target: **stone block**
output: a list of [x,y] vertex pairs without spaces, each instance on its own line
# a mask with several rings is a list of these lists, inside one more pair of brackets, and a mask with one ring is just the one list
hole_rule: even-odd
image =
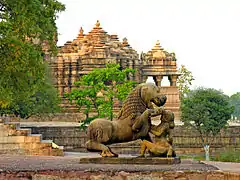
[[51,149],[51,151],[50,155],[53,156],[64,156],[64,154],[63,149]]
[[25,142],[20,144],[21,148],[33,150],[34,149],[51,148],[51,144],[49,143],[34,142],[25,143],[27,142]]
[[8,132],[5,130],[0,128],[0,137],[3,137],[8,136]]
[[0,143],[20,143],[24,142],[24,138],[26,137],[23,136],[6,136],[4,137],[0,137]]
[[25,136],[25,138],[24,142],[28,143],[35,142],[40,142],[41,140],[41,136],[40,135],[38,136]]
[[224,175],[225,174],[221,173],[216,174],[218,173],[213,173],[211,172],[207,174],[206,180],[218,180],[225,179],[224,176]]
[[152,164],[177,164],[181,163],[180,157],[179,159],[178,157],[172,158],[168,158],[150,157],[113,157],[94,157],[90,157],[88,158],[80,158],[80,163],[83,164],[87,163],[100,164]]
[[17,130],[16,135],[21,135],[19,136],[23,135],[21,136],[27,136],[31,134],[31,129],[30,128],[28,129],[21,129]]
[[6,143],[4,144],[0,143],[0,149],[3,150],[9,150],[20,149],[20,144],[18,143]]

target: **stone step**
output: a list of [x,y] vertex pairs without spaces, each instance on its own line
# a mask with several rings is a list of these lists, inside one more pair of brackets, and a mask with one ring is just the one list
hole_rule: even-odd
[[18,122],[6,122],[5,121],[4,126],[7,126],[12,129],[16,129],[16,130],[20,129],[20,123]]
[[6,136],[4,137],[0,137],[0,142],[1,144],[16,143],[24,143],[25,141],[25,137],[27,136]]
[[42,141],[42,134],[32,134],[29,136],[38,137],[39,137],[41,143]]
[[7,136],[3,137],[5,136],[0,137],[0,143],[4,144],[9,143],[32,143],[41,142],[41,138],[43,138],[39,135],[34,135],[36,136]]
[[0,144],[0,154],[10,154],[17,155],[15,154],[22,155],[31,155],[48,156],[63,156],[63,150],[61,149],[53,149],[49,143],[14,143],[10,144]]
[[22,128],[20,127],[19,131],[23,131],[26,132],[26,135],[31,135],[32,131],[32,129],[30,128]]
[[7,122],[5,123],[0,121],[0,154],[9,154],[30,155],[34,155],[55,156],[62,156],[63,154],[63,146],[59,146],[55,144],[52,140],[42,140],[42,135],[40,134],[31,134],[31,129],[29,128],[20,128],[20,123],[16,122]]
[[45,143],[51,143],[49,144],[53,143],[53,140],[43,140],[40,142]]
[[7,129],[8,133],[8,136],[27,136],[31,134],[31,129]]
[[32,150],[37,149],[41,150],[43,148],[51,148],[52,146],[51,144],[47,143],[42,143],[38,142],[36,143],[30,142],[32,143],[21,142],[23,143],[11,143],[3,144],[5,143],[0,143],[0,150],[4,150],[19,149],[25,149]]

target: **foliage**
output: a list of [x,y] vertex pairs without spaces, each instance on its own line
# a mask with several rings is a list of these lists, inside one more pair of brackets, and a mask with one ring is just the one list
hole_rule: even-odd
[[180,93],[180,98],[184,97],[184,95],[185,95],[190,91],[190,87],[192,84],[192,80],[193,82],[194,78],[191,71],[189,71],[184,65],[180,65],[182,66],[178,69],[178,71],[181,75],[179,77],[177,81],[177,85]]
[[132,81],[128,81],[127,78],[130,73],[134,73],[134,70],[127,68],[123,70],[120,69],[120,65],[116,64],[107,64],[105,68],[99,69],[95,69],[88,74],[81,77],[79,81],[75,83],[78,87],[77,89],[73,89],[70,94],[66,94],[70,101],[75,103],[79,106],[80,110],[83,109],[83,113],[87,116],[86,117],[85,121],[88,123],[93,119],[89,120],[89,113],[95,109],[97,113],[97,117],[106,117],[112,120],[113,118],[113,108],[115,99],[122,101],[125,99],[128,94],[132,89],[135,83]]
[[240,118],[240,92],[238,92],[236,93],[231,96],[230,97],[230,103],[233,107],[234,105],[234,110],[233,115],[232,113],[234,120],[236,116],[239,120]]
[[240,150],[238,149],[229,149],[225,151],[220,153],[220,154],[213,157],[212,156],[212,160],[216,161],[229,162],[240,162]]
[[221,92],[217,90],[208,88],[198,88],[198,89],[191,91],[182,99],[181,104],[181,118],[185,125],[190,126],[196,129],[200,134],[202,141],[204,147],[211,144],[210,136],[215,136],[219,133],[221,129],[227,125],[227,122],[230,118],[233,111],[232,107],[229,103],[229,97]]
[[0,52],[1,56],[0,63],[0,109],[1,113],[12,113],[23,117],[27,117],[33,113],[44,111],[48,111],[54,103],[55,108],[56,102],[52,102],[57,98],[53,88],[48,78],[47,71],[47,65],[43,58],[44,54],[42,45],[45,43],[50,53],[56,53],[56,34],[57,30],[55,22],[57,17],[56,14],[64,9],[64,5],[54,0],[49,0],[45,1],[41,0],[23,0],[19,1],[7,0],[2,0],[0,3]]

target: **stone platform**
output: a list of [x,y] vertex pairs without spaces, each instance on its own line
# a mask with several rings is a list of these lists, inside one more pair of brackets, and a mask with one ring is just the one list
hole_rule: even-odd
[[87,164],[91,163],[96,164],[146,164],[150,165],[165,164],[171,165],[172,164],[177,164],[181,163],[181,161],[179,157],[171,158],[150,157],[86,157],[84,158],[80,158],[80,164]]
[[[10,179],[33,180],[62,180],[69,179],[80,180],[86,179],[93,180],[101,179],[112,180],[124,180],[128,179],[135,180],[148,180],[152,179],[157,180],[157,179],[170,180],[176,179],[177,180],[200,180],[204,179],[211,180],[239,180],[240,176],[240,172],[239,163],[226,163],[209,162],[201,162],[188,159],[182,159],[180,164],[176,164],[168,165],[170,164],[155,165],[133,164],[97,164],[93,163],[85,164],[80,164],[78,159],[88,157],[100,157],[100,155],[96,153],[83,153],[65,152],[63,156],[29,156],[9,155],[1,156],[0,161],[0,180]],[[129,157],[129,155],[120,155],[120,157]],[[214,164],[217,163],[218,167]],[[226,165],[228,169],[226,171]]]

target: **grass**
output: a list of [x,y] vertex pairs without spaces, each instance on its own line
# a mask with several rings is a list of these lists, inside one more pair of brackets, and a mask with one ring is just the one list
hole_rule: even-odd
[[201,161],[205,160],[205,156],[203,155],[180,155],[178,156],[182,159],[191,159]]
[[219,154],[214,156],[211,160],[215,161],[228,162],[239,162],[240,164],[240,150],[229,149],[224,152],[219,153]]
[[[230,149],[226,150],[226,151],[210,156],[210,160],[213,161],[230,162],[236,162],[240,163],[240,150]],[[205,156],[203,155],[180,155],[178,156],[182,159],[191,159],[196,160],[203,161],[205,160]]]

